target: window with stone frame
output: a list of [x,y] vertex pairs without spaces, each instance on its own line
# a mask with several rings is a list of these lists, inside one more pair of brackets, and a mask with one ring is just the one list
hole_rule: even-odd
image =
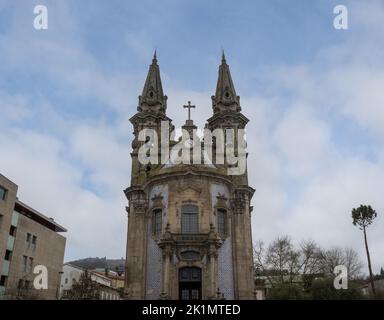
[[6,198],[7,191],[4,187],[0,186],[0,200],[5,200]]
[[162,231],[162,210],[160,209],[155,209],[154,211],[153,209],[152,222],[152,231],[153,235],[160,235]]
[[182,206],[181,211],[182,215],[181,216],[181,229],[182,233],[198,233],[199,231],[198,218],[198,206],[191,204],[187,204]]
[[226,210],[224,209],[218,209],[217,212],[217,230],[220,237],[225,237],[227,233],[226,213]]

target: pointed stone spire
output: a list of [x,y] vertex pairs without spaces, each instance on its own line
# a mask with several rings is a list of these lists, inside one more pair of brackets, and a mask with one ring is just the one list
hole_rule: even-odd
[[239,98],[236,93],[233,83],[229,67],[226,61],[224,50],[222,52],[222,57],[221,64],[219,68],[218,80],[217,83],[215,96],[212,97],[214,110],[217,105],[231,106],[232,105],[239,105]]
[[223,49],[222,51],[222,64],[225,63],[226,63],[225,54]]
[[166,103],[167,97],[164,95],[161,80],[160,73],[160,69],[157,63],[157,54],[156,50],[155,50],[151,65],[150,65],[148,73],[142,93],[142,94],[139,98],[139,104],[142,109],[147,109],[144,107],[151,106],[160,106],[159,110],[165,112],[166,107]]

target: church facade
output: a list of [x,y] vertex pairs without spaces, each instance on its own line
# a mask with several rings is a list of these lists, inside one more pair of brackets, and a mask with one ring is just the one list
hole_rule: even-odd
[[[237,174],[228,174],[228,169],[233,165],[228,163],[226,156],[223,164],[216,157],[203,151],[208,142],[195,136],[193,132],[197,128],[190,116],[191,103],[187,105],[189,116],[182,128],[190,135],[192,145],[197,143],[202,149],[203,158],[210,157],[208,163],[195,163],[191,158],[189,163],[174,163],[171,158],[165,163],[141,163],[140,158],[140,149],[147,141],[140,134],[141,130],[150,129],[157,133],[158,144],[153,145],[159,156],[162,151],[160,137],[165,134],[163,123],[168,124],[167,135],[175,128],[167,114],[167,97],[163,91],[157,59],[155,54],[147,76],[136,113],[130,120],[134,129],[134,136],[131,155],[132,159],[131,185],[124,191],[129,204],[126,208],[128,215],[128,227],[126,261],[125,296],[130,299],[254,299],[253,262],[250,203],[254,190],[248,184],[247,170]],[[205,129],[213,131],[217,129],[234,129],[231,141],[225,140],[224,148],[235,147],[241,139],[236,133],[240,129],[245,129],[248,119],[241,113],[240,100],[236,93],[227,62],[223,52],[215,94],[212,98],[212,115],[207,121]],[[168,142],[171,147],[179,143],[170,138]],[[217,151],[217,142],[213,139],[212,150]]]

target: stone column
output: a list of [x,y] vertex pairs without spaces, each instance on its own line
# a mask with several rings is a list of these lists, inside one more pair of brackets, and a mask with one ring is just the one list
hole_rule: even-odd
[[216,268],[217,262],[217,252],[216,247],[212,244],[211,244],[208,252],[209,264],[209,271],[210,287],[209,289],[211,298],[214,298],[217,288],[217,266]]
[[252,240],[250,210],[250,198],[252,194],[252,190],[246,189],[235,192],[234,196],[231,201],[233,213],[233,244],[234,256],[235,278],[235,299],[246,300],[253,299],[254,285]]
[[207,255],[208,255],[209,263],[209,271],[210,287],[209,285],[210,297],[211,299],[215,299],[215,296],[217,288],[217,261],[218,255],[217,250],[220,246],[222,241],[218,237],[214,226],[211,222],[210,227],[210,231],[208,237],[208,246],[209,244]]
[[167,244],[162,248],[163,252],[163,268],[162,287],[162,291],[160,297],[160,299],[170,299],[170,289],[169,291],[170,285],[170,271],[172,255],[173,253],[172,248],[170,244]]
[[126,295],[128,299],[145,299],[145,290],[144,285],[145,281],[146,259],[146,242],[147,230],[145,214],[147,209],[147,202],[142,198],[130,199],[128,226],[127,254],[126,265]]

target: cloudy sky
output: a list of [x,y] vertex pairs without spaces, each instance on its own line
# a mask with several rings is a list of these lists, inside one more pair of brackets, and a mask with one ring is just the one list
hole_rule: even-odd
[[[127,204],[122,190],[130,184],[130,147],[132,128],[128,120],[135,112],[153,51],[157,49],[164,90],[168,96],[168,113],[178,128],[187,116],[181,106],[190,99],[197,107],[191,114],[200,127],[212,113],[210,96],[214,93],[221,51],[224,47],[244,113],[250,120],[248,131],[250,184],[257,190],[253,199],[253,239],[267,242],[279,235],[290,234],[295,242],[310,238],[325,246],[353,246],[365,261],[362,233],[351,223],[350,210],[361,204],[370,204],[380,213],[368,234],[375,273],[384,262],[384,1],[341,1],[349,9],[349,30],[335,30],[333,9],[340,1],[275,0],[241,1],[188,1],[14,0],[0,0],[0,172],[19,184],[19,198],[68,227],[66,260],[91,256],[123,257],[125,253],[127,219],[124,208]],[[48,30],[38,31],[33,28],[33,7],[38,4],[47,5],[49,17]]]

